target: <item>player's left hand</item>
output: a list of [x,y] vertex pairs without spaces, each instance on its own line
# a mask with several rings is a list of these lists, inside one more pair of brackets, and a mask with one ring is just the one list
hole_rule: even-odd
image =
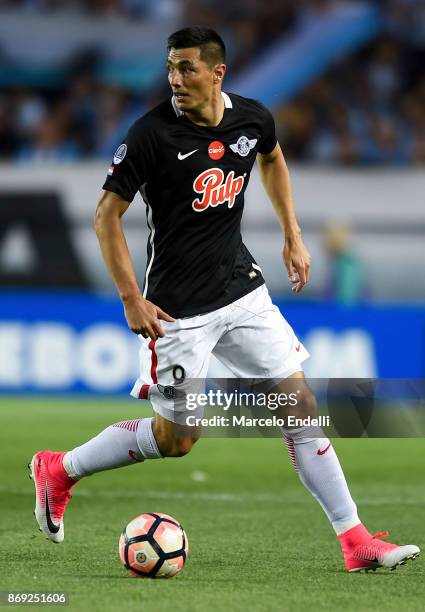
[[292,291],[298,293],[303,289],[304,285],[308,282],[309,278],[311,262],[311,257],[300,236],[296,237],[286,237],[283,253],[284,262],[288,272],[288,277],[292,285]]

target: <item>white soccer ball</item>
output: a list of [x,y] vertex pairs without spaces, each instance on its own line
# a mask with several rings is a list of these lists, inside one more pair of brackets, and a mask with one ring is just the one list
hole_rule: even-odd
[[124,528],[119,541],[119,552],[121,561],[124,566],[132,575],[143,578],[171,578],[181,571],[186,561],[188,553],[188,541],[187,536],[183,528],[177,520],[170,516],[162,513],[146,513],[136,517]]

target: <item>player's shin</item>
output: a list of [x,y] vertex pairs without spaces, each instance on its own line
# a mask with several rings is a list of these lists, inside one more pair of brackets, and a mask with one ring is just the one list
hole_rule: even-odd
[[360,523],[357,513],[357,508],[350,494],[345,477],[337,456],[330,442],[326,437],[314,438],[308,437],[307,427],[297,429],[283,429],[284,437],[292,463],[302,482],[320,504],[328,517],[337,535],[341,534]]
[[89,441],[65,454],[63,461],[64,468],[70,477],[77,479],[98,472],[126,466],[149,459],[160,458],[161,456],[152,433],[152,418],[145,418],[122,421],[111,425]]

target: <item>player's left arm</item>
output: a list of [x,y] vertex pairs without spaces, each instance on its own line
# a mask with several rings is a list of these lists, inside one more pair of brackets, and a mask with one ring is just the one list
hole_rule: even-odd
[[289,172],[279,142],[269,154],[257,153],[257,162],[263,184],[277,214],[285,239],[283,255],[284,262],[288,272],[289,279],[292,284],[292,290],[297,293],[301,291],[309,278],[311,259],[310,255],[302,240],[300,227],[297,221],[293,199]]

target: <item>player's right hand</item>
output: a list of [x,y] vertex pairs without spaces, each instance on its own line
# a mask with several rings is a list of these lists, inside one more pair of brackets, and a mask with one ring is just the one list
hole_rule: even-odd
[[125,316],[129,329],[138,335],[142,335],[145,339],[149,337],[155,341],[157,338],[165,336],[165,332],[160,323],[160,319],[171,322],[175,320],[160,308],[154,304],[140,296],[125,300],[123,303]]

